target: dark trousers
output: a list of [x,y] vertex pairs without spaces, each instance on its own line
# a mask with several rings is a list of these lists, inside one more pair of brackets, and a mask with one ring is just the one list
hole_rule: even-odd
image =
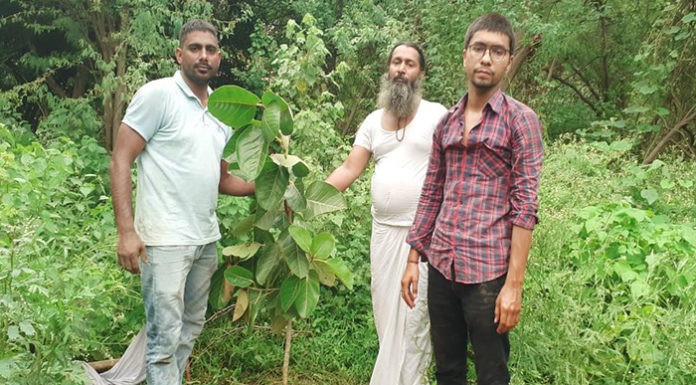
[[478,385],[499,385],[508,384],[510,379],[507,367],[510,347],[507,333],[500,335],[496,332],[497,326],[494,322],[495,301],[505,281],[505,275],[494,280],[478,284],[461,284],[447,279],[429,264],[428,289],[428,304],[434,353],[436,366],[436,376],[438,385],[467,385],[467,345],[470,340],[474,351],[473,355]]

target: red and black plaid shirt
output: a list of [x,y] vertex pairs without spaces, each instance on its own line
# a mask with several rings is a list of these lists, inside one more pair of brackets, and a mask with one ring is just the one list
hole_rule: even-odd
[[465,126],[464,114],[467,98],[466,94],[446,115],[435,130],[428,170],[414,221],[406,241],[447,278],[465,284],[485,282],[501,276],[507,272],[512,230],[513,225],[532,230],[537,222],[537,195],[539,175],[543,157],[543,147],[540,122],[537,115],[527,106],[506,95],[499,90],[489,100],[482,113],[481,122],[470,130],[466,148],[462,143]]

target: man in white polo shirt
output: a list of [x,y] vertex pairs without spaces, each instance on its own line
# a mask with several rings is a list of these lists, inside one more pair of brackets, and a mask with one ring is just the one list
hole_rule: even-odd
[[[187,360],[192,350],[194,341],[203,328],[211,277],[217,267],[216,241],[220,238],[216,214],[218,192],[231,195],[250,195],[255,186],[227,173],[227,164],[222,158],[223,150],[231,135],[231,129],[212,116],[206,107],[211,91],[207,84],[217,73],[221,58],[215,26],[201,20],[192,20],[181,27],[180,44],[175,53],[180,69],[173,77],[160,79],[148,83],[138,90],[128,107],[118,133],[111,161],[111,185],[118,235],[118,260],[123,268],[135,274],[141,273],[142,291],[147,320],[146,376],[149,384],[180,384]],[[132,211],[131,167],[136,158],[138,171],[135,216]]]
[[[409,248],[405,241],[416,210],[429,159],[434,129],[448,109],[440,104],[421,99],[421,83],[425,75],[426,65],[424,54],[418,45],[408,42],[399,42],[393,48],[388,59],[388,72],[383,75],[378,103],[381,108],[369,114],[358,130],[353,147],[345,162],[331,174],[327,181],[343,192],[364,170],[373,155],[375,160],[375,168],[371,183],[372,212],[373,218],[370,249],[371,271],[371,289],[374,318],[379,341],[379,351],[370,381],[370,385],[419,385],[429,383],[426,374],[430,361],[431,350],[426,295],[420,295],[414,309],[409,309],[400,298],[400,278],[406,267]],[[427,271],[427,263],[417,263],[424,276]],[[427,283],[421,282],[420,291],[426,293]]]

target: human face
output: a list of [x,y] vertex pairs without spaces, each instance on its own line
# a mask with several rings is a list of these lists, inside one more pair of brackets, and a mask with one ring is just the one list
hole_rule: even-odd
[[417,50],[411,47],[402,45],[395,48],[392,54],[389,64],[389,79],[395,81],[407,83],[413,83],[415,80],[423,77],[423,73],[420,67],[419,54]]
[[[508,52],[499,60],[493,60],[491,57],[491,49],[501,48],[508,50],[510,44],[508,36],[502,33],[482,30],[476,32],[472,37],[469,43],[469,46],[464,48],[463,55],[463,59],[464,65],[467,75],[469,86],[481,91],[486,91],[497,87],[503,77],[507,72],[512,61],[512,55]],[[477,55],[469,48],[476,45],[488,47],[482,55]]]
[[189,82],[199,86],[207,86],[208,82],[217,74],[221,59],[221,53],[219,49],[217,40],[213,34],[207,31],[192,31],[186,37],[183,46],[176,49],[176,57],[184,76]]

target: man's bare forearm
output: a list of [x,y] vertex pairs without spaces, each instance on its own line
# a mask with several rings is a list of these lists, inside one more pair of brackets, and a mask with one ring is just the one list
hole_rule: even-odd
[[532,239],[532,230],[513,225],[511,241],[511,246],[508,271],[506,281],[506,285],[508,284],[521,288],[524,280],[528,257]]
[[112,158],[110,167],[112,198],[116,223],[119,235],[134,231],[134,222],[132,210],[132,189],[130,164],[122,160]]
[[349,168],[343,165],[333,171],[325,181],[330,184],[340,191],[344,191],[359,177],[360,173],[355,171],[351,171]]
[[253,195],[255,191],[255,184],[252,182],[247,182],[240,178],[232,175],[229,175],[222,180],[219,186],[219,192],[226,195],[239,196],[246,196]]

